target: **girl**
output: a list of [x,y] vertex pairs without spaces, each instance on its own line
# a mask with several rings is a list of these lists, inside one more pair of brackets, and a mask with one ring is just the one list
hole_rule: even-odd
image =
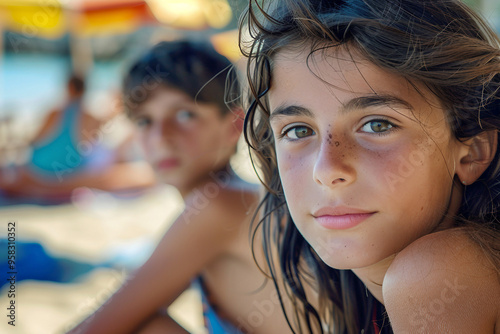
[[[458,0],[363,0],[337,1],[280,0],[270,3],[251,0],[239,32],[249,31],[251,44],[239,43],[249,60],[247,72],[250,92],[253,99],[245,119],[245,136],[262,171],[261,179],[269,191],[261,203],[266,215],[261,221],[266,250],[277,244],[278,258],[268,254],[268,264],[273,274],[283,274],[286,292],[291,294],[297,321],[295,332],[366,333],[500,333],[500,223],[499,219],[500,173],[498,134],[500,127],[500,60],[499,39],[478,16]],[[307,292],[310,285],[316,293]]]
[[249,231],[251,216],[258,197],[256,187],[240,179],[231,169],[229,161],[236,150],[236,145],[242,129],[242,116],[233,100],[228,108],[225,103],[226,76],[231,65],[227,59],[220,55],[209,44],[198,42],[179,41],[159,43],[132,66],[124,82],[124,100],[130,117],[137,126],[138,136],[146,155],[161,181],[176,187],[184,199],[185,209],[169,229],[148,261],[136,271],[117,293],[94,314],[72,332],[77,333],[185,333],[187,332],[160,309],[171,304],[193,281],[200,287],[203,298],[206,324],[210,333],[285,333],[289,331],[272,284],[266,284],[266,278],[255,264],[249,243]]

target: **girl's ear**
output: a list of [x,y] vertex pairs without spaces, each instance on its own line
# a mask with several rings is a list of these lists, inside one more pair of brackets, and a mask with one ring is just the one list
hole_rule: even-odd
[[488,167],[494,158],[497,151],[498,139],[498,133],[495,129],[489,131],[485,131],[463,142],[460,154],[460,159],[455,172],[463,184],[469,185],[476,181],[480,176]]

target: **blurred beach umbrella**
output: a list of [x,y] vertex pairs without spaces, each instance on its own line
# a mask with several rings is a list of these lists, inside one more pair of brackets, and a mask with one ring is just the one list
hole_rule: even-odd
[[161,23],[174,28],[195,30],[211,28],[222,28],[228,24],[232,17],[231,9],[226,0],[0,0],[0,15],[4,29],[35,37],[46,38],[59,38],[67,32],[81,36],[92,36],[102,34],[113,34],[130,32],[144,24]]
[[238,44],[238,40],[239,34],[237,29],[233,29],[235,30],[230,30],[218,33],[211,36],[210,40],[216,50],[220,53],[225,56],[232,61],[236,62],[240,59],[242,55],[239,48]]
[[[74,71],[83,74],[91,67],[93,60],[92,51],[89,45],[88,37],[93,37],[105,35],[127,34],[132,32],[144,25],[157,22],[145,0],[0,0],[0,35],[4,29],[19,34],[17,43],[26,42],[29,38],[58,39],[66,34],[70,35],[70,48]],[[3,44],[1,45],[0,56],[3,49]]]
[[[173,28],[195,30],[214,28],[222,28],[230,22],[232,17],[231,9],[226,0],[0,0],[0,35],[2,35],[2,30],[8,30],[19,34],[24,38],[60,39],[64,34],[70,34],[70,46],[74,67],[77,72],[84,72],[89,68],[92,62],[92,52],[87,38],[107,35],[128,34],[145,25],[165,25]],[[3,44],[0,36],[0,55],[3,49]]]
[[29,37],[35,37],[53,39],[59,38],[68,33],[83,37],[102,34],[116,34],[130,32],[145,24],[150,23],[155,20],[146,2],[142,0],[0,0],[0,13],[3,23],[3,29],[19,33]]
[[231,8],[226,0],[147,0],[148,3],[155,17],[162,23],[167,25],[184,29],[200,30],[210,28],[223,28],[231,21],[232,15]]

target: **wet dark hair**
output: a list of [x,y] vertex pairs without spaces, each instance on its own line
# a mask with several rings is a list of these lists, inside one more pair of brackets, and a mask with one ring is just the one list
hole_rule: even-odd
[[[449,123],[456,138],[464,140],[486,131],[500,131],[500,41],[494,32],[471,10],[458,0],[287,0],[265,1],[250,0],[249,5],[240,22],[240,48],[248,60],[247,71],[250,101],[245,121],[244,135],[251,148],[252,161],[267,192],[260,205],[262,219],[254,226],[262,231],[268,267],[282,298],[290,297],[292,301],[292,316],[287,317],[294,332],[374,333],[373,313],[383,314],[384,309],[352,271],[333,269],[326,265],[297,230],[287,207],[278,171],[273,136],[269,122],[270,111],[266,99],[272,80],[273,59],[281,50],[308,51],[310,55],[340,46],[353,54],[360,55],[378,67],[404,78],[415,87],[422,85],[437,97],[448,114]],[[465,229],[472,239],[479,243],[500,272],[500,165],[498,148],[494,159],[477,181],[465,188],[463,201],[456,219],[456,226]],[[319,308],[314,308],[306,294],[306,284],[313,284],[318,288]],[[390,326],[383,326],[381,333],[392,333]],[[278,255],[272,256],[277,247]]]
[[207,42],[185,40],[161,42],[154,46],[132,65],[123,81],[123,95],[125,107],[129,115],[142,103],[148,100],[151,95],[160,87],[168,87],[178,89],[184,92],[194,100],[206,103],[213,103],[219,106],[221,113],[225,114],[237,104],[237,96],[230,95],[226,96],[226,82],[230,82],[232,86],[227,92],[231,94],[238,91],[237,82],[235,78],[235,72],[230,61],[215,50],[212,45]]

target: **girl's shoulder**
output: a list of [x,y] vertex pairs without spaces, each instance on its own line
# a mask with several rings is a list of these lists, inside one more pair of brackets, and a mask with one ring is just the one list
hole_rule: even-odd
[[495,333],[495,325],[499,334],[500,326],[500,288],[499,273],[485,251],[469,237],[465,230],[453,229],[433,233],[420,238],[398,253],[387,272],[383,284],[383,296],[385,305],[395,332],[406,331],[413,333],[444,332],[460,333],[464,332],[485,333]]

